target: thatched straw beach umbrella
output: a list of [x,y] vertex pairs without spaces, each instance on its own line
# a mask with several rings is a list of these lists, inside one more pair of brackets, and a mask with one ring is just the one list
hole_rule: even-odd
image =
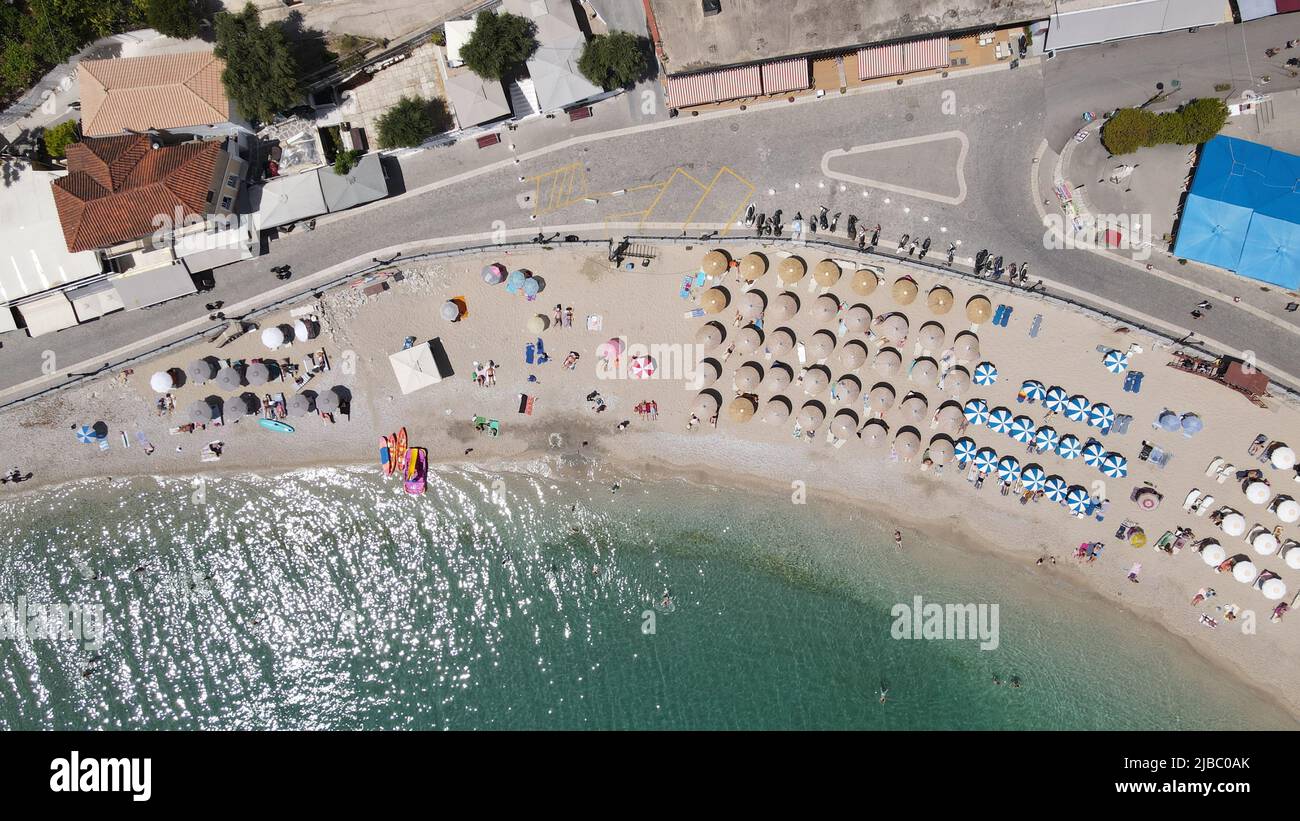
[[707,314],[717,314],[723,311],[727,307],[728,301],[728,292],[719,287],[714,287],[705,291],[701,296],[700,305]]
[[832,259],[824,259],[814,267],[813,274],[814,279],[819,286],[828,288],[834,286],[839,280],[841,275],[841,271],[838,265]]
[[855,378],[851,376],[840,377],[836,384],[834,392],[838,402],[845,404],[851,405],[856,402],[860,395],[862,390],[861,383]]
[[753,282],[762,277],[767,271],[767,261],[765,257],[758,253],[749,253],[741,261],[739,267],[739,272],[742,278],[747,282]]
[[717,396],[712,392],[706,391],[698,394],[690,412],[700,419],[710,419],[718,413],[719,409],[719,402]]
[[794,256],[790,256],[783,259],[778,266],[778,277],[781,283],[788,285],[793,285],[802,279],[806,273],[806,265],[800,257]]
[[935,465],[941,466],[945,465],[951,461],[955,454],[954,446],[951,440],[946,437],[941,436],[937,436],[932,439],[929,448],[929,454],[931,459]]
[[716,382],[721,376],[721,369],[719,364],[716,360],[710,359],[705,359],[699,364],[698,377],[698,382],[700,387],[710,385]]
[[936,286],[929,291],[927,298],[927,305],[933,314],[942,315],[948,313],[951,309],[954,302],[953,292],[945,286]]
[[988,321],[992,315],[992,308],[991,303],[988,298],[982,295],[977,295],[972,297],[967,301],[966,308],[966,316],[972,323],[981,324]]
[[880,336],[894,343],[901,343],[907,336],[910,325],[907,318],[904,314],[895,312],[885,318],[880,327]]
[[766,298],[762,291],[752,290],[742,294],[738,301],[738,311],[745,320],[751,322],[759,318],[763,313],[766,307]]
[[941,406],[936,416],[936,422],[939,429],[947,433],[956,433],[959,429],[964,420],[964,414],[961,405],[950,401]]
[[712,250],[705,254],[701,263],[701,270],[711,277],[717,277],[725,273],[729,266],[730,262],[730,258],[724,251],[718,250]]
[[972,383],[969,372],[965,368],[957,367],[949,370],[942,380],[941,389],[950,396],[958,397],[969,391]]
[[863,296],[869,296],[879,287],[879,279],[875,272],[865,269],[859,269],[853,273],[850,285],[852,290],[857,294]]
[[916,298],[919,292],[917,284],[909,277],[901,277],[894,282],[891,291],[892,297],[899,305],[907,305],[912,303]]
[[924,396],[919,394],[911,394],[904,398],[899,407],[904,419],[909,423],[918,425],[923,422],[927,414],[928,404]]
[[747,422],[752,419],[756,411],[756,404],[754,399],[749,396],[737,396],[728,404],[728,416],[732,421],[741,422]]

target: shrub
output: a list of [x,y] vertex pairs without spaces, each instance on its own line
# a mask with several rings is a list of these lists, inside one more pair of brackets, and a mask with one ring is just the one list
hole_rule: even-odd
[[507,13],[497,14],[484,10],[477,15],[475,29],[461,50],[461,58],[472,71],[482,77],[490,79],[505,79],[517,70],[536,50],[535,27],[532,21],[523,17]]
[[1228,117],[1227,106],[1218,98],[1199,98],[1188,103],[1176,111],[1157,115],[1142,109],[1121,109],[1107,121],[1102,130],[1102,140],[1107,150],[1116,155],[1131,153],[1139,148],[1167,144],[1201,144],[1213,138],[1222,128]]
[[598,35],[586,44],[578,65],[580,71],[589,81],[607,90],[630,86],[644,78],[647,72],[647,62],[645,56],[649,44],[645,37],[639,37],[627,32],[617,31],[607,35]]
[[404,96],[378,120],[379,144],[383,148],[416,147],[432,136],[447,130],[451,124],[451,117],[442,99],[427,100]]
[[165,36],[182,39],[194,38],[198,33],[199,15],[193,0],[143,0],[144,17],[149,26]]
[[46,152],[51,158],[64,159],[68,145],[77,141],[79,137],[79,120],[68,120],[46,129],[42,137]]
[[337,153],[333,166],[334,173],[341,176],[346,174],[355,166],[357,159],[361,156],[362,152],[354,149],[341,151]]
[[1182,118],[1184,123],[1185,142],[1199,144],[1209,141],[1223,128],[1229,115],[1227,107],[1224,102],[1216,98],[1200,98],[1190,102],[1181,109]]

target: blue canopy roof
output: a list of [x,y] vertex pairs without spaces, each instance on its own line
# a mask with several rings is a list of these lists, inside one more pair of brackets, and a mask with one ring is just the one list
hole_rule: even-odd
[[1300,157],[1240,139],[1219,136],[1206,143],[1183,212],[1174,251],[1179,256],[1231,270],[1248,277],[1292,288],[1300,286],[1300,211]]

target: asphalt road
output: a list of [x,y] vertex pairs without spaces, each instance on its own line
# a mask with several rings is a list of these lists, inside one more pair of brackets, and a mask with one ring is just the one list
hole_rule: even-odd
[[[688,221],[722,223],[752,199],[768,214],[780,207],[787,224],[798,210],[810,215],[823,205],[883,226],[882,245],[893,247],[902,232],[932,237],[938,254],[950,239],[961,242],[960,257],[986,247],[1010,261],[1029,262],[1034,276],[1058,281],[1182,326],[1202,293],[1091,252],[1047,249],[1030,182],[1031,161],[1048,128],[1046,89],[1042,68],[1028,65],[1018,70],[974,75],[866,94],[836,97],[712,118],[648,118],[616,135],[600,137],[541,154],[512,164],[509,153],[491,155],[504,164],[467,179],[452,179],[482,162],[472,146],[423,152],[404,161],[406,194],[273,241],[264,257],[217,270],[217,291],[138,312],[121,314],[39,339],[7,338],[0,353],[0,388],[39,376],[44,350],[54,350],[62,368],[204,314],[203,302],[218,299],[234,304],[277,284],[268,269],[287,262],[300,275],[327,268],[349,259],[426,238],[484,234],[501,227],[531,231],[567,224],[618,223],[593,233],[622,236],[643,219],[661,233]],[[870,186],[835,182],[822,173],[822,157],[829,151],[951,132],[962,131],[969,145],[963,171],[967,194],[954,205]],[[1300,359],[1300,336],[1251,316],[1230,302],[1220,302],[1194,330],[1239,350],[1254,350],[1262,362],[1288,364]],[[1265,295],[1224,273],[1213,284],[1286,319],[1276,294]],[[903,147],[894,184],[908,184],[907,166],[929,162],[924,148]],[[635,100],[621,97],[615,102],[634,120]],[[929,169],[917,179],[957,171]],[[418,193],[439,180],[453,180],[444,186]]]

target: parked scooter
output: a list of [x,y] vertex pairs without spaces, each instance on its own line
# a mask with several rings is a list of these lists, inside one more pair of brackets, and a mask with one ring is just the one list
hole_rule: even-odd
[[780,208],[774,212],[771,221],[771,225],[772,233],[776,236],[780,236],[782,233],[783,227],[781,223],[781,218],[782,212]]
[[831,219],[829,227],[829,232],[834,233],[837,229],[838,221],[840,217],[842,212],[837,211]]
[[952,266],[954,260],[956,247],[955,243],[950,243],[947,253],[947,258],[946,263],[948,266]]
[[1017,275],[1018,268],[1017,264],[1013,262],[1008,266],[1009,278],[1009,283],[1014,285],[1017,280]]
[[811,234],[816,235],[818,228],[818,220],[816,215],[808,220],[809,229]]
[[910,234],[903,234],[896,251],[898,254],[902,254],[906,248],[910,238]]
[[873,248],[877,246],[880,234],[882,229],[880,224],[877,224],[873,230],[869,246]]
[[930,247],[931,243],[931,239],[928,237],[926,237],[921,246],[920,250],[919,259],[924,259]]
[[755,224],[756,208],[755,203],[751,202],[748,206],[741,224],[744,227],[751,227]]
[[828,209],[825,205],[820,208],[820,213],[818,219],[819,225],[822,230],[828,230],[828,221],[827,217]]
[[1026,285],[1028,280],[1028,263],[1022,263],[1020,267],[1020,281],[1022,285]]
[[1000,279],[1004,272],[1003,263],[1003,256],[999,256],[994,259],[993,265],[992,278],[995,279]]
[[918,247],[918,243],[914,240],[909,243],[907,250],[908,256],[910,257],[914,255]]
[[982,249],[975,255],[974,272],[977,275],[981,275],[986,266],[988,261],[989,253],[987,249]]
[[758,236],[763,236],[766,230],[767,217],[765,213],[759,213],[757,220],[757,232]]
[[850,214],[846,226],[846,234],[851,239],[855,239],[858,234],[858,220],[856,215]]

